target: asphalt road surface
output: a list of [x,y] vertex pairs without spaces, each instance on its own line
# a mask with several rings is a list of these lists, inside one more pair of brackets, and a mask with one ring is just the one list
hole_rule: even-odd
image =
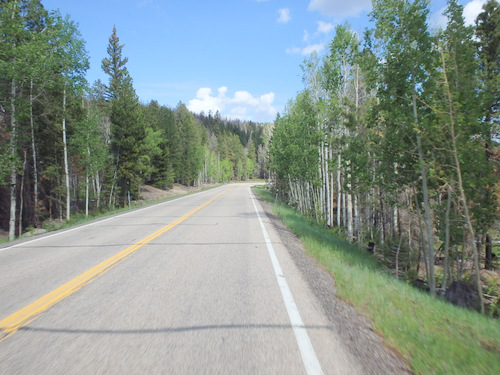
[[343,342],[335,327],[325,314],[323,306],[306,282],[247,183],[221,187],[94,222],[90,224],[5,245],[0,250],[0,374],[321,374],[348,374],[365,373]]

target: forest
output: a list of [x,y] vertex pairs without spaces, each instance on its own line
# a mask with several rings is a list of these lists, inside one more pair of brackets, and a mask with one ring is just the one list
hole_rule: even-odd
[[220,113],[192,114],[182,102],[174,108],[159,105],[157,101],[141,103],[133,88],[133,80],[127,69],[127,61],[115,27],[113,28],[101,67],[109,78],[108,82],[99,81],[89,84],[85,77],[90,64],[84,41],[76,25],[69,16],[64,17],[57,11],[47,11],[40,0],[0,0],[0,229],[7,232],[11,240],[34,228],[41,228],[51,220],[70,220],[73,215],[87,215],[126,206],[140,197],[140,186],[146,183],[162,189],[169,189],[176,183],[191,186],[268,177],[268,146],[273,125],[222,119]]
[[488,293],[480,272],[494,268],[493,242],[499,236],[495,224],[498,219],[500,154],[499,150],[500,70],[500,6],[496,0],[487,0],[473,27],[464,23],[463,8],[456,0],[449,0],[445,13],[447,24],[441,31],[429,28],[429,0],[374,0],[370,16],[373,27],[361,37],[346,24],[338,26],[325,56],[312,55],[302,64],[304,88],[277,118],[270,147],[270,166],[272,183],[277,195],[303,213],[343,234],[349,241],[359,243],[378,255],[396,277],[412,282],[416,280],[433,295],[441,295],[453,281],[463,281],[475,289],[480,300],[478,309],[484,310],[483,295]]
[[458,0],[448,0],[446,11],[447,26],[437,31],[429,27],[429,0],[374,0],[370,16],[373,27],[360,36],[347,24],[337,26],[326,55],[311,54],[302,65],[304,89],[278,115],[273,125],[223,119],[219,113],[192,114],[182,102],[172,109],[157,102],[140,103],[117,32],[113,27],[101,67],[109,81],[86,82],[89,60],[82,35],[70,17],[44,9],[41,0],[0,0],[0,228],[11,240],[52,220],[70,220],[72,216],[85,216],[129,205],[131,200],[139,199],[142,183],[168,190],[176,183],[191,186],[265,177],[277,196],[310,217],[377,254],[397,278],[421,282],[431,295],[441,295],[453,281],[464,281],[476,290],[484,310],[485,282],[480,273],[496,266],[494,246],[498,239],[500,159],[499,141],[500,105],[500,7],[497,0],[487,1],[473,26],[466,26]]

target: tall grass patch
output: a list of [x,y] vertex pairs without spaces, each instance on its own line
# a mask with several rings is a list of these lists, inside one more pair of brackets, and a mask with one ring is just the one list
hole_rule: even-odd
[[[374,328],[384,339],[386,344],[399,352],[408,362],[416,374],[500,374],[500,321],[483,316],[476,312],[457,307],[416,289],[403,281],[397,280],[380,266],[374,256],[363,249],[353,245],[335,235],[333,230],[327,229],[302,216],[289,207],[278,204],[273,206],[273,210],[283,221],[288,228],[302,240],[308,253],[316,258],[318,262],[326,267],[333,276],[339,297],[355,306],[359,312],[371,319]],[[255,191],[268,202],[273,203],[273,196],[261,187]]]

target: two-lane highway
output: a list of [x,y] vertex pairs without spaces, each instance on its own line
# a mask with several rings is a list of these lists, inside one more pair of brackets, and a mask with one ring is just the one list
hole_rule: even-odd
[[96,373],[114,374],[133,373],[244,374],[361,373],[353,358],[342,346],[334,328],[325,316],[320,304],[305,282],[247,184],[226,186],[112,217],[70,230],[0,248],[0,373],[47,374]]

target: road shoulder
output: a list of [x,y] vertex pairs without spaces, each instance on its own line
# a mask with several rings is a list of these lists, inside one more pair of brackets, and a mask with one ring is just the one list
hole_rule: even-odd
[[319,266],[314,258],[306,254],[304,247],[299,238],[289,231],[277,215],[273,213],[271,205],[257,197],[261,206],[272,223],[282,242],[286,247],[292,259],[320,303],[328,320],[334,325],[345,347],[356,360],[366,374],[412,374],[405,361],[393,350],[385,345],[382,338],[375,333],[370,320],[358,313],[353,306],[338,298],[336,294],[333,276],[329,274],[327,270]]

